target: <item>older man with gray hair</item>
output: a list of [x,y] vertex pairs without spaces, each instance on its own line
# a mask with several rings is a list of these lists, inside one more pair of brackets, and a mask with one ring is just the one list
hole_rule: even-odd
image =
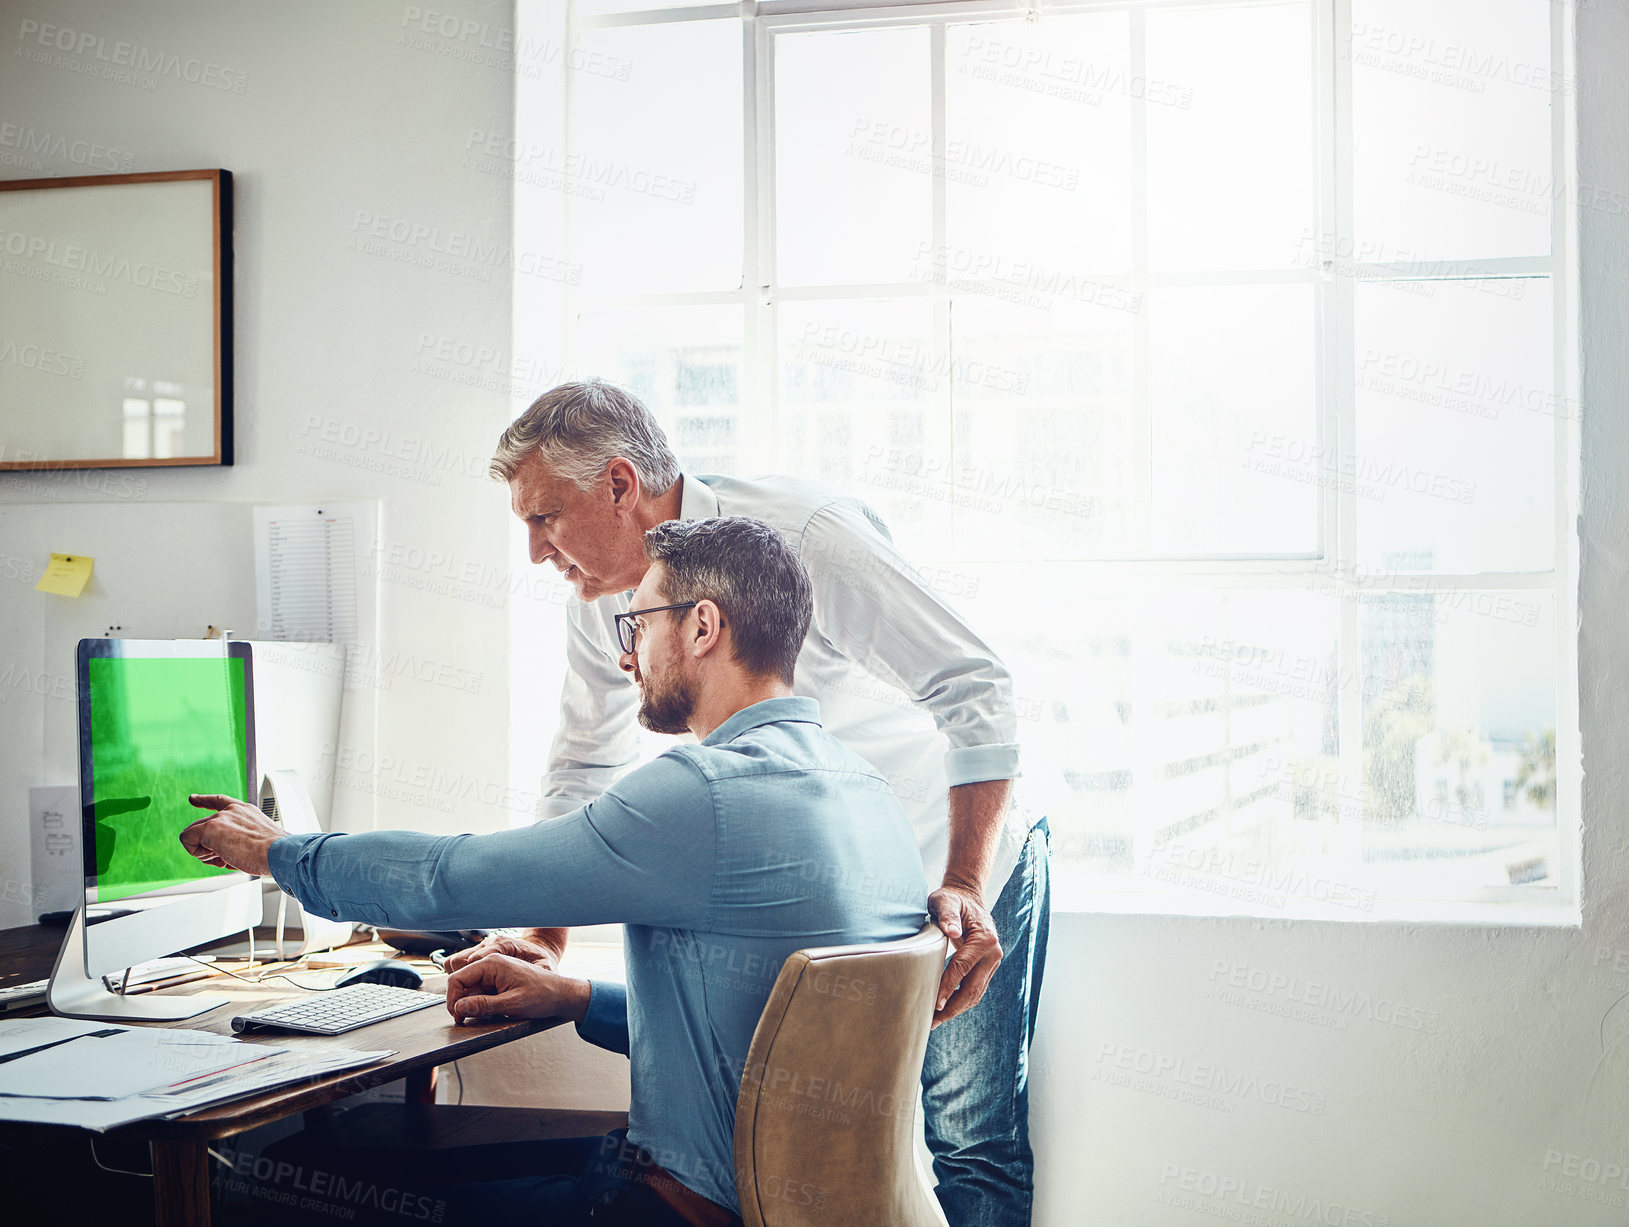
[[[942,1204],[952,1226],[1023,1224],[1031,1218],[1033,1171],[1027,1119],[1027,1060],[1041,984],[1049,917],[1048,838],[1044,819],[1031,828],[1010,801],[1019,761],[1010,676],[992,649],[925,583],[893,545],[883,521],[864,502],[816,484],[786,477],[742,478],[683,474],[660,426],[639,399],[601,380],[563,384],[540,397],[501,437],[491,470],[510,487],[513,512],[527,525],[531,561],[555,566],[580,597],[568,608],[566,682],[544,783],[545,817],[569,811],[603,792],[641,759],[637,690],[630,682],[617,624],[648,565],[641,541],[646,530],[668,521],[744,515],[773,524],[793,543],[813,579],[813,617],[797,666],[792,691],[819,701],[828,730],[887,777],[912,824],[931,885],[929,909],[957,946],[942,983],[923,1079],[927,1129]],[[521,938],[498,937],[449,964],[456,967],[494,950],[533,962],[540,976],[550,975],[566,939],[561,930],[531,930]]]

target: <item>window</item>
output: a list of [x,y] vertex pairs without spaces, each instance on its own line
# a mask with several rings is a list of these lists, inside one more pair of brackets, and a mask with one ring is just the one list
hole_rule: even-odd
[[619,380],[649,401],[693,472],[792,472],[841,486],[873,503],[926,574],[1002,649],[1017,676],[1027,799],[1051,817],[1058,905],[1351,918],[1414,915],[1567,917],[1576,907],[1579,790],[1574,636],[1576,431],[1565,7],[1534,0],[1464,0],[1421,8],[1407,0],[1272,0],[1262,3],[921,4],[812,12],[777,4],[671,9],[593,0],[570,17],[574,64],[626,64],[628,72],[567,71],[566,233],[582,278],[568,288],[566,370]]

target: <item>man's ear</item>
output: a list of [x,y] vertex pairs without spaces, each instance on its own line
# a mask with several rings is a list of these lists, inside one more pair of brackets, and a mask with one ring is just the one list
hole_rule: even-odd
[[614,510],[619,514],[627,514],[637,506],[641,493],[637,472],[627,458],[615,457],[609,463],[605,476]]
[[697,659],[704,657],[722,641],[724,622],[721,610],[711,599],[704,599],[695,606],[695,628],[688,647],[691,654]]

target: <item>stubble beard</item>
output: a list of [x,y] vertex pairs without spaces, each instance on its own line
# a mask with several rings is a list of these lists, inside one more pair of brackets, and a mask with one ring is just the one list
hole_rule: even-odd
[[654,678],[646,677],[642,689],[641,703],[637,715],[638,722],[648,730],[660,734],[682,734],[689,731],[689,720],[696,704],[693,689],[687,680],[669,680],[663,683]]

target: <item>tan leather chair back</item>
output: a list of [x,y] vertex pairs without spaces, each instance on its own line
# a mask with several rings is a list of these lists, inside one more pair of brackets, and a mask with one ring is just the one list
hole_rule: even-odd
[[755,1032],[739,1094],[735,1125],[736,1183],[746,1227],[944,1227],[945,1219],[917,1160],[914,1117],[926,1044],[947,947],[945,935],[931,922],[912,938],[874,945],[818,948],[795,952],[785,962]]

